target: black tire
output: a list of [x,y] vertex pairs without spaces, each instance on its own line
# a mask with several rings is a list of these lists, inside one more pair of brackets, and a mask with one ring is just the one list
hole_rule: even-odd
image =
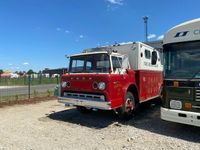
[[92,110],[85,108],[87,107],[80,106],[76,106],[77,110],[82,113],[85,114],[92,112],[90,111]]
[[120,118],[121,119],[125,121],[126,121],[132,118],[133,116],[134,111],[136,107],[135,99],[133,94],[132,93],[128,91],[126,94],[126,97],[125,95],[123,106],[117,110],[118,114]]

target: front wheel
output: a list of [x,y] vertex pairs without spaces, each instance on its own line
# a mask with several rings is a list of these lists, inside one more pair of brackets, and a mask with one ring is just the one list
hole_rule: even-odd
[[120,118],[124,120],[127,120],[132,118],[133,114],[133,112],[135,109],[136,103],[135,105],[135,100],[134,96],[131,92],[127,92],[125,97],[124,99],[124,103],[122,107],[117,110],[118,113]]

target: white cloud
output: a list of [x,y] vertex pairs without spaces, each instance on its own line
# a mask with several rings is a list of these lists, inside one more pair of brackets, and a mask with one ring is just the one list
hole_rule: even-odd
[[14,65],[11,63],[7,65],[12,66]]
[[87,36],[80,34],[75,41],[78,42],[87,37]]
[[24,62],[23,64],[24,66],[28,66],[30,64],[28,62]]
[[116,5],[123,5],[123,0],[105,0],[111,4]]
[[79,38],[82,39],[85,37],[83,35],[79,35]]
[[157,37],[157,40],[162,40],[164,37],[164,35],[161,35]]
[[56,29],[57,31],[61,31],[61,28],[57,27]]
[[69,33],[70,31],[69,30],[65,30],[65,33]]
[[147,38],[150,39],[156,38],[156,34],[149,34]]

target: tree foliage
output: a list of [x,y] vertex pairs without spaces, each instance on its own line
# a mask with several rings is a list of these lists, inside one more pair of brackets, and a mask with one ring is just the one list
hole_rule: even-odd
[[4,73],[2,69],[0,69],[0,75]]
[[29,75],[34,74],[34,71],[31,69],[27,71],[28,76]]

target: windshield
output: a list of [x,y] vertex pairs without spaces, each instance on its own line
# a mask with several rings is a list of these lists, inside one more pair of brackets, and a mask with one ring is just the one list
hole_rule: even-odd
[[110,69],[110,62],[109,55],[107,54],[89,54],[91,55],[86,55],[74,56],[70,58],[70,62],[69,71],[71,73],[109,73]]
[[165,78],[174,79],[183,79],[200,78],[200,42],[191,42],[187,43],[184,43],[172,44],[164,46],[165,64]]

